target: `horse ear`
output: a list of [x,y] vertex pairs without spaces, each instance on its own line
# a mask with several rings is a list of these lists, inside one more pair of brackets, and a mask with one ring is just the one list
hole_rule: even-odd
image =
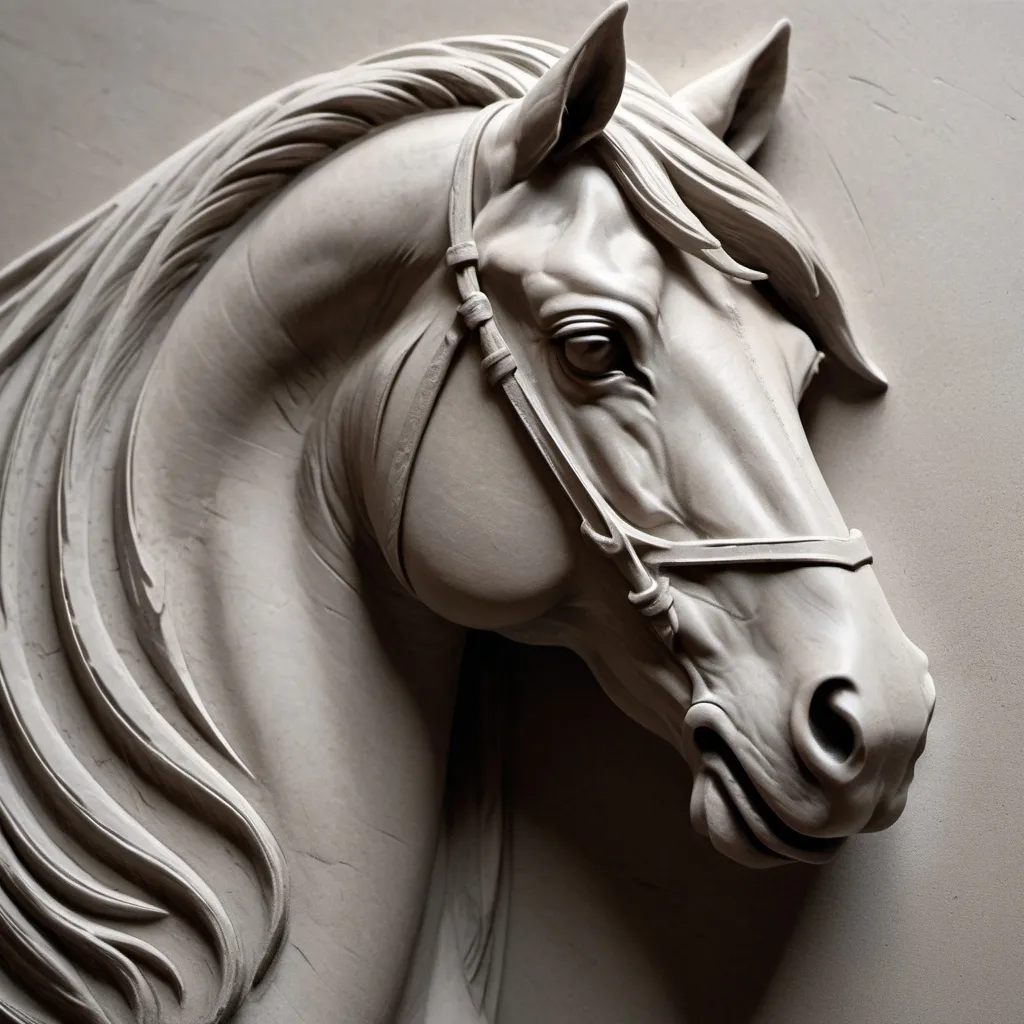
[[548,156],[568,154],[599,134],[611,118],[620,100],[625,80],[626,63],[623,24],[629,5],[623,0],[612,5],[554,65],[539,79],[518,104],[502,130],[502,142],[510,144],[514,153],[513,181],[525,180]]
[[788,62],[788,46],[792,27],[786,19],[778,22],[762,42],[742,57],[702,77],[673,95],[673,102],[696,116],[704,125],[721,138],[744,160],[749,160],[765,138],[777,111],[785,85]]

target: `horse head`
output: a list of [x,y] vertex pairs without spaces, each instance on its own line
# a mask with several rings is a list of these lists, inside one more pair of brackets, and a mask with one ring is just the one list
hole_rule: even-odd
[[[495,322],[573,464],[627,531],[652,545],[726,538],[845,538],[851,535],[815,463],[797,410],[823,355],[815,342],[870,384],[885,386],[880,375],[849,338],[834,287],[793,214],[745,162],[767,132],[784,82],[788,26],[783,22],[755,52],[695,83],[662,105],[624,58],[621,5],[614,7],[519,100],[498,113],[483,131],[472,188],[480,287],[492,305]],[[663,566],[675,632],[667,646],[631,604],[620,576],[580,534],[578,517],[520,424],[486,384],[475,357],[459,352],[419,444],[401,515],[400,555],[403,572],[416,596],[445,618],[531,643],[565,645],[580,654],[621,709],[680,749],[695,774],[690,820],[721,851],[746,864],[827,860],[847,835],[890,825],[900,815],[931,713],[935,693],[924,656],[901,631],[869,565]],[[686,178],[672,162],[681,135],[702,166]]]

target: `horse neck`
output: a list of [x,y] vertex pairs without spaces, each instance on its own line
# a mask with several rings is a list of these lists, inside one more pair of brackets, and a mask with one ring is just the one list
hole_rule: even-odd
[[[348,472],[346,455],[363,449],[373,410],[358,382],[371,379],[398,339],[414,336],[454,307],[442,273],[447,195],[456,147],[472,115],[463,112],[413,119],[356,143],[287,191],[224,252],[174,319],[146,387],[135,423],[133,489],[142,539],[154,555],[149,573],[161,574],[176,607],[192,611],[179,628],[194,663],[210,666],[201,687],[214,687],[213,704],[236,719],[225,724],[256,757],[256,767],[280,797],[299,797],[312,780],[276,755],[291,743],[312,751],[327,722],[345,731],[330,691],[339,689],[338,671],[398,692],[416,677],[416,715],[427,709],[429,744],[444,744],[463,633],[441,622],[405,593],[386,567],[362,512],[359,475]],[[337,454],[330,472],[308,486],[312,437]],[[289,705],[281,680],[301,677],[308,716]],[[323,734],[325,749],[344,750],[344,742]],[[325,480],[330,486],[330,503],[321,502]]]

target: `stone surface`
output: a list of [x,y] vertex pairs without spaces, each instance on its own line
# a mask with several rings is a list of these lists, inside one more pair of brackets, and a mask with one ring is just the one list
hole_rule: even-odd
[[[893,388],[881,402],[862,404],[823,394],[808,413],[815,450],[840,507],[872,538],[879,576],[901,623],[930,656],[941,699],[909,810],[890,833],[858,839],[831,868],[752,877],[723,863],[686,833],[687,783],[677,757],[621,718],[567,656],[527,651],[520,688],[515,897],[502,1021],[808,1021],[1006,1022],[1020,1020],[1021,854],[1019,659],[1022,356],[1014,301],[1021,288],[1019,174],[1022,152],[1021,10],[1011,5],[968,4],[889,10],[881,4],[635,4],[627,31],[631,55],[669,86],[761,35],[779,15],[793,19],[795,32],[790,91],[760,166],[809,221],[832,254],[871,352],[888,373]],[[596,11],[581,3],[517,7],[378,4],[360,13],[321,3],[88,4],[6,0],[0,6],[0,189],[5,206],[0,255],[12,256],[106,197],[194,135],[273,87],[393,44],[458,32],[517,31],[569,42]]]

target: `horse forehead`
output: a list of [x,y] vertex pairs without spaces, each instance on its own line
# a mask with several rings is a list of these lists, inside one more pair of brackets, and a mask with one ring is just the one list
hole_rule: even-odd
[[583,291],[599,292],[607,288],[628,292],[655,305],[666,273],[661,254],[609,175],[595,164],[585,163],[566,168],[539,181],[527,182],[508,193],[492,221],[487,258],[507,270],[524,276],[539,272],[553,280],[561,280]]

